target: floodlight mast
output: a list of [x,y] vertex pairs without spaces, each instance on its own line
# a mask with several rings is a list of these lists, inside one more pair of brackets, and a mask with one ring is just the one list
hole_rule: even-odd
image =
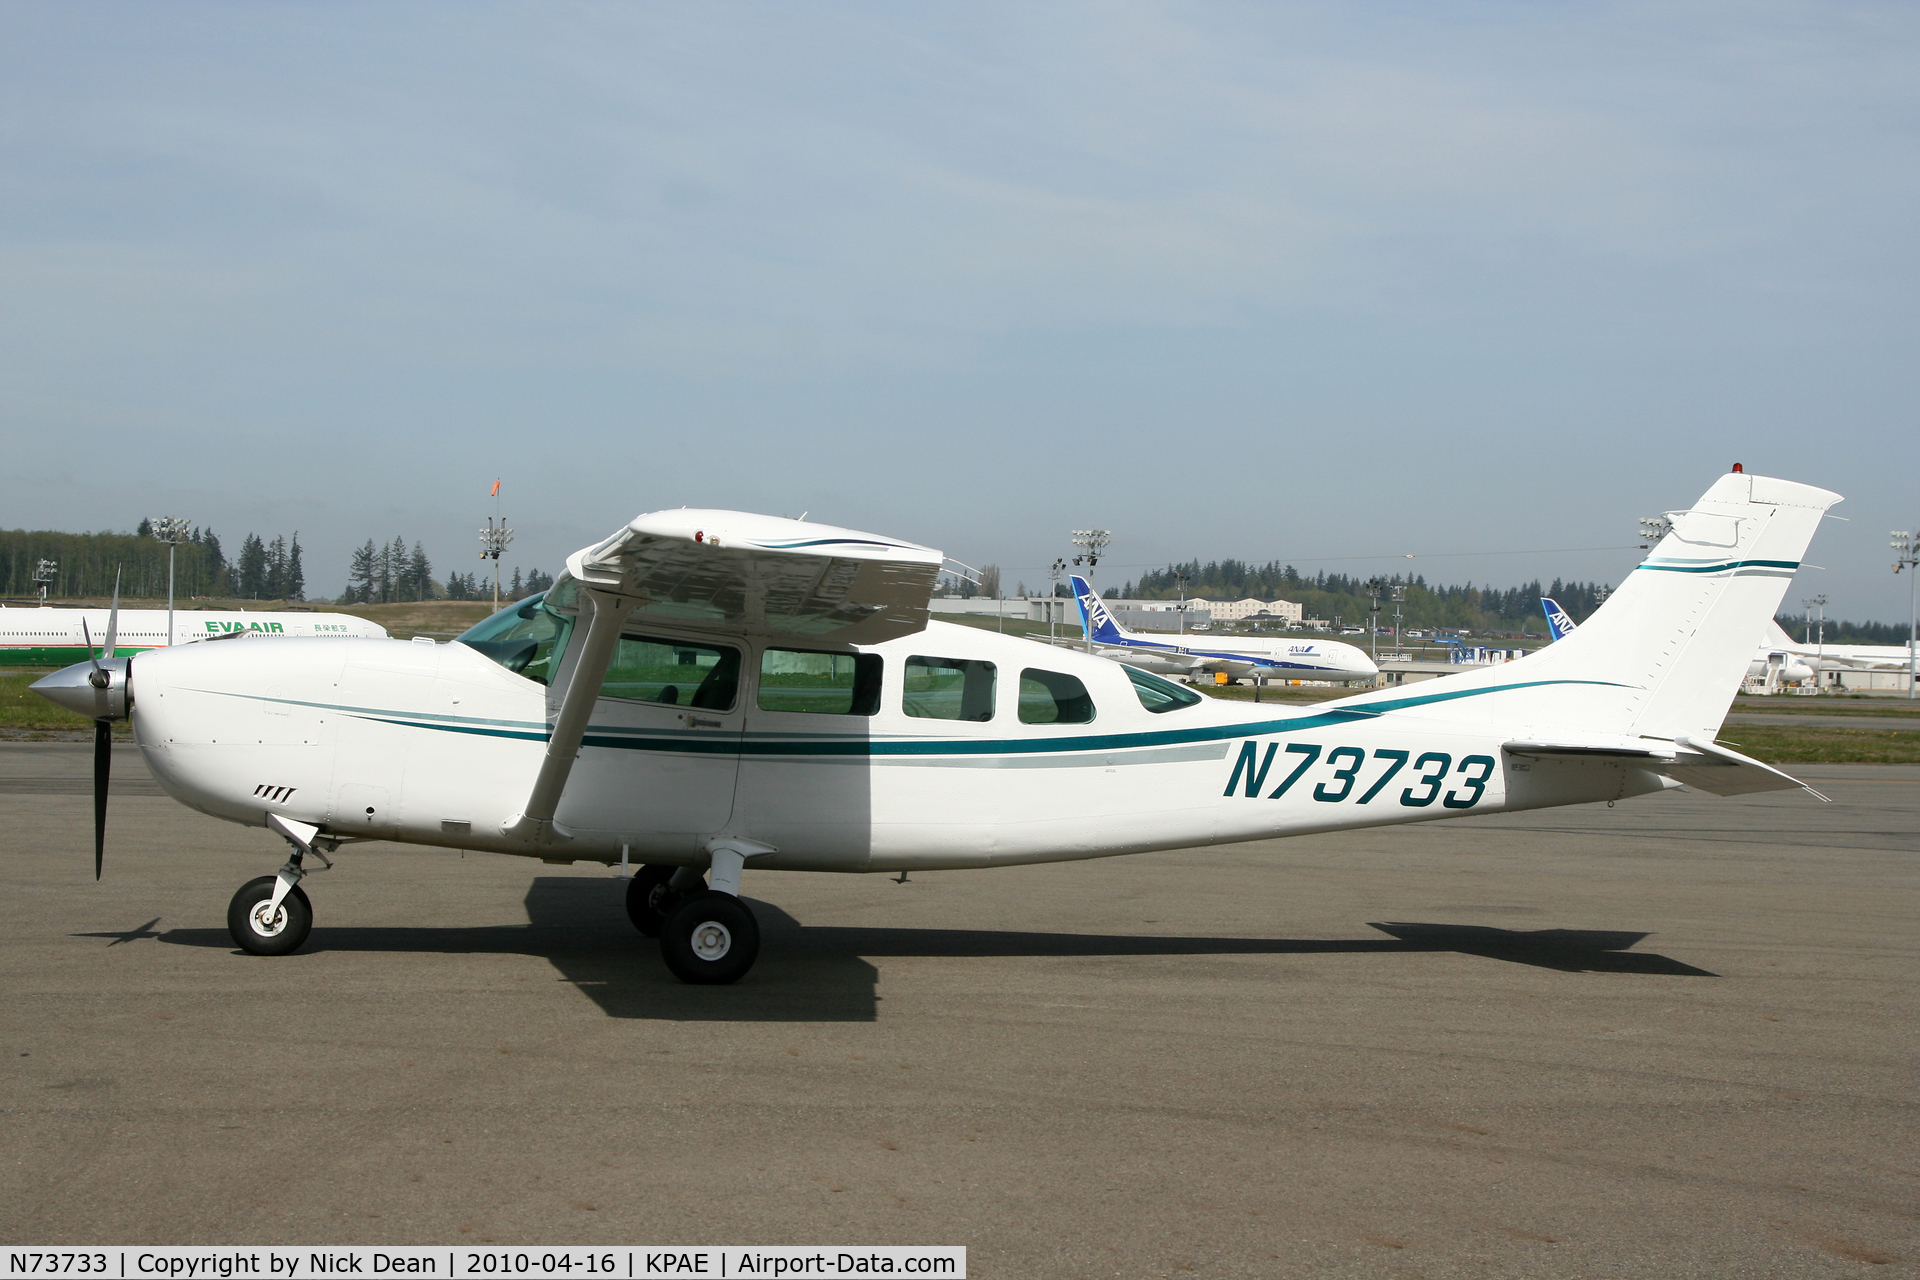
[[1050,641],[1057,640],[1057,617],[1058,585],[1066,570],[1066,560],[1062,557],[1057,557],[1047,571],[1050,584],[1050,590],[1047,610],[1050,626]]
[[45,607],[50,584],[59,571],[57,561],[41,559],[37,563],[32,581],[37,586],[40,606]]
[[1814,622],[1813,613],[1818,612],[1815,688],[1819,687],[1819,665],[1824,659],[1824,609],[1828,602],[1828,595],[1820,594],[1802,600],[1803,606],[1808,612],[1809,630],[1813,630]]
[[1915,660],[1920,651],[1920,539],[1916,539],[1913,531],[1892,531],[1891,544],[1897,555],[1893,568],[1897,575],[1904,568],[1910,571],[1910,619],[1908,700],[1915,699],[1917,677],[1920,677],[1920,661]]
[[496,526],[495,517],[489,517],[487,526],[479,531],[479,538],[483,546],[480,556],[483,560],[491,559],[493,563],[493,607],[496,612],[500,606],[500,556],[513,539],[514,531],[505,525],[502,518]]
[[[1073,557],[1072,564],[1077,567],[1084,564],[1087,569],[1088,586],[1099,596],[1095,584],[1095,571],[1100,558],[1111,541],[1111,531],[1102,529],[1081,529],[1072,531],[1072,544],[1082,550]],[[1084,641],[1085,651],[1092,653],[1090,630]]]
[[190,528],[189,522],[183,518],[171,516],[150,519],[151,534],[155,539],[168,547],[169,574],[168,579],[168,620],[166,646],[174,644],[175,586],[175,556],[177,547],[189,540]]
[[1369,614],[1369,632],[1372,659],[1377,667],[1378,661],[1378,615],[1380,611],[1379,597],[1386,584],[1383,579],[1376,577],[1366,582],[1366,590],[1370,599]]
[[1185,601],[1185,589],[1190,577],[1184,570],[1175,570],[1174,574],[1179,594],[1178,625],[1179,634],[1184,636],[1184,628],[1186,608]]

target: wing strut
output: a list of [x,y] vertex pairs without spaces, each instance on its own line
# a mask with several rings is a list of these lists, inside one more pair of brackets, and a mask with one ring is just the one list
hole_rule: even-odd
[[591,604],[591,615],[581,648],[549,738],[547,751],[521,814],[502,824],[502,832],[509,837],[545,845],[573,839],[572,833],[553,820],[628,614],[638,599],[582,585],[581,598]]

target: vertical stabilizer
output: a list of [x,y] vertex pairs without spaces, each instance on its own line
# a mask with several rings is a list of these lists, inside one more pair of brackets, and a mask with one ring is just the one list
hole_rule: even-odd
[[1576,625],[1562,607],[1552,598],[1542,597],[1541,602],[1546,619],[1549,626],[1551,639],[1558,642],[1576,629]]
[[1084,635],[1096,643],[1123,644],[1133,638],[1130,632],[1118,624],[1103,601],[1084,578],[1071,574],[1070,581],[1081,614]]
[[[1690,509],[1666,513],[1672,528],[1590,619],[1558,641],[1514,662],[1449,678],[1436,688],[1430,714],[1665,739],[1683,736],[1709,741],[1716,735],[1755,655],[1756,642],[1774,616],[1825,511],[1840,495],[1803,484],[1737,472],[1722,477]],[[1355,707],[1398,696],[1384,690],[1344,704]]]

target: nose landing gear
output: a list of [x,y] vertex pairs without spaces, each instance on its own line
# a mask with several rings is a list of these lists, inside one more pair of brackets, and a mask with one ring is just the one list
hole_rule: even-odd
[[319,828],[268,813],[265,824],[293,845],[288,861],[275,875],[256,878],[241,887],[231,900],[228,909],[228,929],[237,947],[256,955],[285,955],[299,948],[309,936],[312,922],[312,905],[297,883],[309,873],[303,866],[304,855],[311,853],[329,868],[331,864],[321,847],[334,848],[337,843],[319,835]]
[[297,885],[283,896],[278,893],[279,876],[263,876],[244,884],[231,900],[228,910],[228,927],[233,940],[242,949],[256,955],[284,955],[296,950],[307,938],[313,922],[310,900]]

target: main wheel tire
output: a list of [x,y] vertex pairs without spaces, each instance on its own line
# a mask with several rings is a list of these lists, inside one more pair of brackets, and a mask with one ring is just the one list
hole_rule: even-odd
[[661,936],[661,954],[669,969],[685,983],[705,985],[735,983],[751,968],[759,950],[760,932],[754,915],[737,897],[709,889],[690,895],[675,907],[666,920]]
[[297,884],[282,901],[279,909],[270,920],[265,910],[275,891],[277,876],[264,876],[248,882],[232,897],[228,912],[228,927],[233,940],[242,949],[256,955],[283,955],[298,949],[308,937],[312,922],[311,902]]
[[642,935],[653,938],[660,937],[666,920],[680,896],[669,887],[669,882],[678,869],[671,866],[644,865],[630,878],[626,895],[626,909],[631,921]]

